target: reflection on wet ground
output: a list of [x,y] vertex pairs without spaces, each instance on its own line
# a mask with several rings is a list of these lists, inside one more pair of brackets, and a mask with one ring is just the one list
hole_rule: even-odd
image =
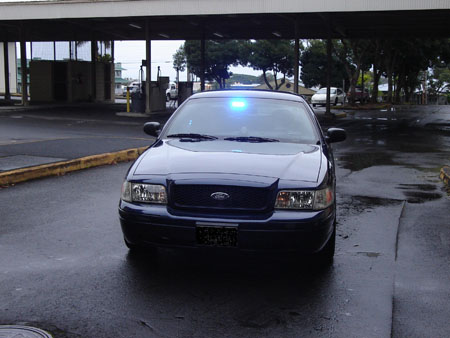
[[363,212],[369,212],[373,209],[378,207],[395,206],[401,204],[404,200],[397,199],[385,198],[369,196],[356,195],[347,198],[341,195],[339,199],[340,202],[338,206],[338,223],[346,216],[354,214],[359,214]]
[[405,191],[404,193],[409,203],[422,203],[438,199],[442,197],[442,195],[438,193],[434,193],[415,191]]
[[442,194],[433,191],[437,191],[437,186],[432,184],[399,184],[399,189],[404,190],[403,192],[407,199],[408,203],[422,203],[438,199],[442,197]]
[[399,188],[405,190],[415,190],[428,191],[432,191],[436,190],[436,186],[432,184],[399,184]]
[[352,200],[365,208],[375,207],[382,206],[398,205],[402,202],[401,200],[386,198],[375,197],[363,196],[352,196]]
[[450,125],[431,123],[424,126],[416,125],[414,121],[400,120],[391,119],[387,120],[373,119],[367,116],[367,120],[361,119],[339,121],[332,123],[339,127],[346,128],[352,132],[348,134],[348,141],[361,147],[376,147],[380,152],[379,148],[390,151],[397,151],[409,153],[417,153],[446,152],[450,147]]
[[373,152],[369,152],[353,153],[347,153],[337,157],[338,164],[342,164],[342,168],[348,169],[352,171],[359,171],[373,166],[388,165],[394,165],[398,164],[392,159],[392,155],[388,153],[377,152]]

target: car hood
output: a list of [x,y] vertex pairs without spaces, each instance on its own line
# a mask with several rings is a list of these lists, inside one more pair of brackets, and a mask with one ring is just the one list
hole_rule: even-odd
[[310,182],[317,182],[322,159],[321,146],[313,145],[277,142],[257,143],[217,140],[211,141],[187,142],[177,139],[160,141],[144,153],[142,158],[135,168],[134,175],[160,175],[183,174],[233,174],[272,177],[277,179],[294,180]]

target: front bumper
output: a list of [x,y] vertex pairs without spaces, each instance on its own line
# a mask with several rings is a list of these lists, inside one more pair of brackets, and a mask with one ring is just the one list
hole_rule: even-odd
[[322,211],[291,211],[277,210],[263,219],[258,219],[246,216],[239,218],[217,217],[203,215],[198,217],[180,215],[176,216],[169,212],[166,206],[154,205],[137,205],[121,201],[119,209],[120,221],[125,240],[132,244],[171,247],[204,248],[205,246],[197,244],[196,229],[198,223],[203,224],[217,223],[237,226],[237,245],[234,249],[246,251],[265,251],[313,253],[322,249],[329,239],[333,231],[335,216],[334,205]]

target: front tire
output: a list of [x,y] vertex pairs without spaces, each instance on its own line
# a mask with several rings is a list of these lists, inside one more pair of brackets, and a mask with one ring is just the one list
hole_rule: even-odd
[[171,99],[170,93],[167,93],[166,97],[166,101],[169,102]]

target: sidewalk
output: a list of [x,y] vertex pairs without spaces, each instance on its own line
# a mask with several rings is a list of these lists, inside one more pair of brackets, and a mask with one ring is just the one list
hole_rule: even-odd
[[107,105],[101,104],[80,104],[78,105],[47,105],[23,107],[19,106],[8,107],[4,106],[0,107],[0,186],[6,186],[32,179],[54,175],[62,175],[68,172],[79,170],[95,166],[133,160],[153,142],[152,138],[143,133],[142,127],[145,122],[152,121],[157,121],[164,124],[173,112],[156,113],[148,116],[144,114],[128,114],[124,112],[126,105],[116,104]]

